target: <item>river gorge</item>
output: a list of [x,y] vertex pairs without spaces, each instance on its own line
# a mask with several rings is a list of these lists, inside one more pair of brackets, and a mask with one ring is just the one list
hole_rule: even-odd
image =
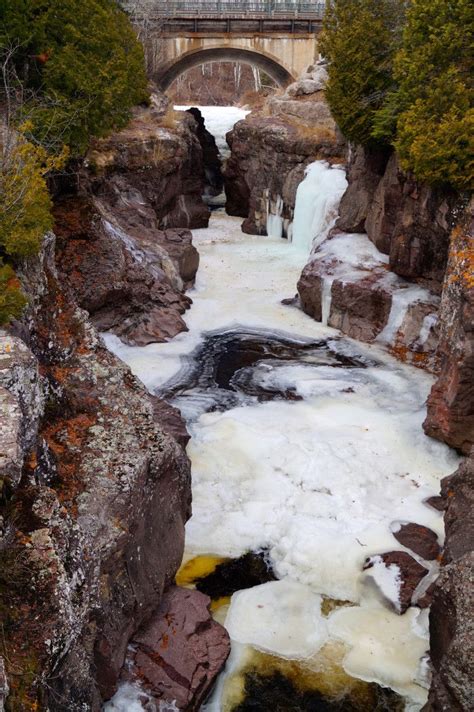
[[[103,334],[107,346],[128,365],[149,390],[181,410],[192,438],[188,447],[193,473],[193,514],[187,525],[183,572],[186,583],[212,573],[220,563],[261,551],[273,580],[219,598],[213,615],[228,628],[233,650],[211,698],[202,708],[211,712],[251,709],[241,702],[245,676],[261,673],[278,700],[278,674],[304,688],[310,702],[294,709],[420,710],[427,700],[428,609],[417,606],[440,570],[436,556],[427,558],[398,543],[395,534],[412,523],[428,528],[443,542],[443,518],[428,501],[439,493],[440,480],[456,468],[460,457],[445,445],[429,439],[422,431],[426,401],[435,377],[395,359],[380,342],[369,345],[349,339],[327,325],[328,305],[321,324],[303,313],[294,298],[296,286],[312,246],[321,244],[336,221],[338,204],[347,185],[343,167],[322,162],[311,164],[297,196],[291,241],[282,237],[278,214],[267,216],[268,237],[245,235],[241,230],[242,218],[227,216],[221,207],[212,213],[209,227],[192,232],[201,260],[184,332],[167,343],[136,347],[124,345],[117,336]],[[223,137],[236,120],[236,109],[221,107],[199,107],[222,152]],[[406,583],[397,558],[384,562],[383,555],[395,549],[416,562],[422,573],[410,592],[411,606],[407,611],[403,595]],[[127,682],[105,710],[142,710],[143,691]],[[359,261],[369,268],[384,256],[359,234]],[[396,693],[391,699],[373,691],[379,685]],[[402,321],[395,304],[392,319]]]
[[39,251],[19,261],[15,277],[26,298],[22,313],[0,332],[0,712],[427,712],[463,712],[472,709],[473,495],[474,400],[472,203],[466,193],[424,183],[402,168],[396,151],[347,143],[326,102],[327,65],[321,60],[286,88],[258,98],[256,106],[174,106],[153,86],[149,99],[133,109],[127,125],[91,140],[85,155],[48,176],[53,229],[42,233]]

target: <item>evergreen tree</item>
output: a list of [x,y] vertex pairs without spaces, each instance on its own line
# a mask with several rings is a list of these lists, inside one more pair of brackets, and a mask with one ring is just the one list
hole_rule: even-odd
[[17,0],[0,0],[0,22],[3,42],[17,47],[15,59],[19,77],[34,95],[26,109],[33,122],[33,136],[35,140],[57,145],[67,144],[75,155],[83,153],[91,136],[102,136],[125,125],[129,119],[131,107],[148,99],[147,83],[142,46],[138,41],[127,17],[114,0]]
[[472,188],[474,160],[474,119],[472,71],[474,12],[473,0],[412,0],[408,12],[402,47],[395,60],[395,78],[400,84],[395,96],[400,110],[397,123],[397,136],[394,144],[404,168],[412,170],[419,179],[430,183],[449,184],[458,189]]
[[325,92],[335,119],[344,134],[349,140],[362,144],[374,143],[373,130],[377,112],[383,104],[387,93],[393,86],[393,57],[399,41],[404,13],[404,0],[328,0],[320,46],[320,50],[329,61],[329,81]]

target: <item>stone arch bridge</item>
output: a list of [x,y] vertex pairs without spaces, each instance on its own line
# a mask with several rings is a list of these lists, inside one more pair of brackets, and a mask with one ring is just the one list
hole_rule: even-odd
[[279,85],[285,86],[298,77],[314,60],[317,53],[317,35],[320,30],[325,3],[317,2],[302,2],[287,0],[182,0],[175,2],[164,2],[160,0],[126,0],[125,5],[139,29],[145,46],[149,72],[159,87],[165,92],[177,77],[192,67],[215,61],[228,61],[249,63],[262,69]]

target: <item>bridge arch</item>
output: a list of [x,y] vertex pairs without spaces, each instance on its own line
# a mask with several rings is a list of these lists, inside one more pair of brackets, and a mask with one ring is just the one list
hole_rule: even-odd
[[166,91],[179,76],[195,66],[211,62],[237,62],[250,64],[261,69],[280,86],[285,87],[296,79],[277,59],[257,51],[235,47],[223,46],[224,47],[200,48],[183,54],[160,68],[155,74],[154,78],[158,86],[162,91]]

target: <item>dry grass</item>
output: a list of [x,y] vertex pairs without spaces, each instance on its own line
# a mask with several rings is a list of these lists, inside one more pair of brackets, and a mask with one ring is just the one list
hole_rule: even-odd
[[312,125],[301,122],[296,119],[291,119],[285,116],[285,122],[292,126],[298,132],[298,137],[315,142],[329,142],[335,140],[335,133],[333,128],[323,124],[316,124]]
[[159,124],[162,128],[171,129],[171,130],[176,129],[178,124],[181,117],[181,112],[176,111],[170,104],[166,112],[160,119],[160,124]]

